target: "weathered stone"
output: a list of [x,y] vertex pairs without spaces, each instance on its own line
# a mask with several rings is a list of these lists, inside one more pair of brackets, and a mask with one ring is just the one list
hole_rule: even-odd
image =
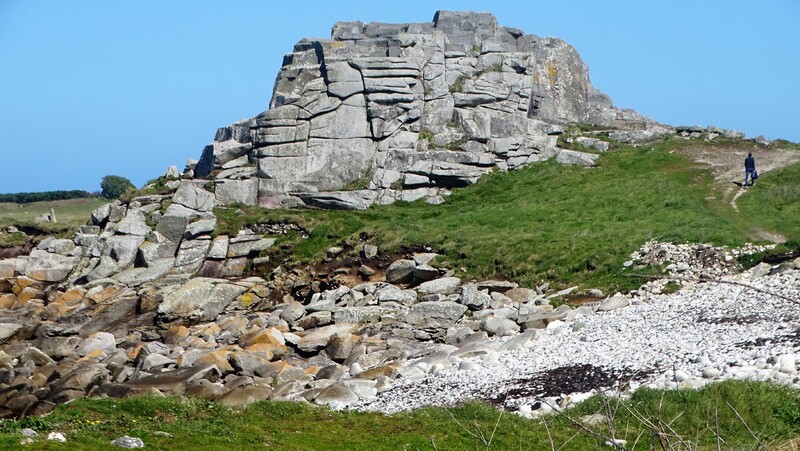
[[246,288],[236,285],[224,283],[218,280],[202,278],[194,278],[167,295],[159,306],[157,315],[166,320],[180,319],[191,320],[211,321],[239,296],[246,291]]
[[115,338],[112,334],[105,332],[97,332],[84,339],[77,347],[76,351],[80,356],[84,356],[98,350],[102,351],[107,354],[113,353],[116,349],[116,342]]
[[147,268],[130,268],[114,275],[112,278],[117,281],[128,286],[138,286],[158,279],[167,274],[173,267],[175,260],[174,258],[149,261]]
[[304,315],[306,311],[304,306],[300,303],[292,300],[285,305],[281,314],[281,318],[290,324],[296,321]]
[[116,229],[117,233],[132,235],[136,235],[145,236],[151,231],[150,227],[146,224],[145,212],[141,209],[130,209],[122,220],[117,224]]
[[27,262],[26,275],[32,279],[48,282],[58,282],[63,280],[67,277],[74,267],[76,263],[76,259],[72,257],[68,257],[38,249],[32,251]]
[[413,280],[414,270],[417,264],[412,260],[400,259],[393,262],[386,271],[386,281],[389,283],[409,283]]
[[603,302],[597,307],[597,311],[605,312],[625,307],[630,303],[628,299],[620,296],[615,296],[608,299]]
[[111,211],[112,205],[111,203],[107,203],[96,209],[92,211],[91,216],[92,223],[99,226],[104,224],[108,219]]
[[481,310],[488,307],[492,299],[488,293],[488,291],[480,291],[477,285],[473,284],[468,284],[461,287],[461,294],[459,302],[467,307],[471,310]]
[[461,318],[466,311],[468,307],[451,301],[444,301],[440,302],[422,302],[414,305],[407,314],[403,316],[403,321],[413,326],[422,327],[441,327],[452,323]]
[[16,260],[12,259],[6,260],[0,260],[0,279],[2,279],[14,277],[15,273],[16,265]]
[[0,323],[0,344],[4,343],[12,337],[23,328],[23,324],[13,323]]
[[454,293],[460,285],[461,281],[459,278],[453,277],[445,277],[433,280],[423,283],[417,287],[417,291],[422,294],[447,294]]
[[539,297],[539,293],[535,290],[526,288],[514,288],[505,292],[504,295],[511,299],[513,302],[523,304],[533,302]]
[[203,189],[196,183],[189,181],[182,181],[178,189],[173,196],[172,201],[174,203],[199,212],[209,212],[215,207],[215,198],[213,194]]
[[325,349],[328,357],[337,362],[342,362],[349,356],[357,342],[357,336],[348,333],[346,334],[338,334],[334,335],[329,339]]
[[121,448],[129,449],[145,448],[144,442],[140,438],[134,437],[130,437],[126,435],[111,441],[111,445]]
[[220,180],[216,181],[215,194],[216,203],[222,205],[228,205],[236,203],[246,205],[253,205],[257,203],[258,191],[259,184],[257,178],[251,178],[243,180]]
[[596,138],[580,137],[575,138],[575,142],[586,147],[602,152],[608,151],[609,147],[609,143]]
[[304,352],[314,352],[326,347],[329,341],[333,336],[343,334],[348,334],[355,330],[356,326],[352,324],[334,324],[309,331],[303,336],[297,344],[298,349]]
[[210,247],[208,251],[208,258],[215,259],[223,259],[227,257],[228,248],[229,244],[229,237],[226,235],[220,235],[212,240]]
[[210,234],[216,226],[217,222],[215,216],[205,216],[189,222],[186,227],[183,236],[186,239],[191,239],[201,235]]
[[193,273],[199,270],[206,256],[207,251],[210,245],[210,239],[197,239],[195,240],[184,240],[179,246],[175,260],[175,265],[176,271],[187,273]]
[[439,271],[435,268],[429,265],[425,264],[421,264],[414,267],[413,279],[419,281],[424,281],[422,282],[430,281],[434,279],[439,276]]
[[376,196],[376,192],[365,190],[358,191],[346,191],[315,193],[295,193],[306,205],[328,209],[343,210],[366,210],[375,202]]
[[594,162],[598,156],[593,154],[565,149],[559,149],[556,158],[557,161],[562,164],[585,166],[594,166]]
[[493,316],[481,321],[481,330],[485,331],[490,335],[504,336],[516,334],[519,330],[517,323],[510,319]]
[[314,400],[315,403],[321,405],[327,405],[333,407],[340,407],[352,404],[359,400],[358,396],[348,387],[348,385],[341,382],[337,382],[324,389]]
[[233,389],[216,399],[216,401],[229,407],[236,407],[251,404],[255,402],[262,401],[269,399],[273,392],[272,388],[262,387],[248,386],[250,387],[238,387]]

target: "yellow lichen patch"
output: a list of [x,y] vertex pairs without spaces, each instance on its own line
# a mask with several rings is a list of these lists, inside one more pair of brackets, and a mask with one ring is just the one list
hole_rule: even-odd
[[145,312],[149,312],[157,309],[160,303],[159,297],[145,294],[139,297],[139,311],[144,313]]
[[250,292],[246,292],[240,296],[240,301],[243,307],[249,307],[253,302],[256,298],[254,294]]
[[6,309],[11,308],[14,304],[16,300],[16,296],[12,293],[7,293],[9,294],[0,294],[0,309]]
[[275,359],[275,354],[271,350],[275,346],[270,344],[258,343],[260,344],[253,345],[244,350],[268,362]]
[[238,342],[244,347],[250,346],[255,344],[264,343],[285,345],[285,341],[281,332],[273,328],[268,328],[254,333],[248,336],[244,336]]
[[364,371],[353,376],[354,378],[363,379],[374,380],[378,378],[384,376],[389,377],[393,377],[399,372],[399,367],[395,364],[389,364],[380,366]]
[[298,369],[284,361],[280,360],[279,361],[271,362],[266,365],[263,371],[264,377],[273,377],[285,371],[293,369]]
[[288,354],[289,350],[287,346],[276,343],[256,343],[245,347],[245,350],[252,353],[260,353],[269,354],[270,356],[269,361],[276,357],[280,357]]
[[270,289],[266,286],[262,284],[256,284],[249,290],[252,292],[257,296],[261,298],[263,298],[267,297],[270,293]]
[[84,298],[75,298],[71,297],[64,298],[61,302],[53,302],[46,306],[44,314],[46,318],[53,319],[58,319],[83,307],[84,305]]
[[229,364],[228,358],[231,353],[229,350],[223,350],[212,351],[200,357],[194,362],[193,366],[204,365],[216,365],[218,369],[224,373],[234,372],[233,367]]
[[165,344],[176,344],[185,339],[189,337],[189,329],[184,326],[174,326],[168,329],[165,335]]
[[20,292],[17,297],[17,301],[20,306],[25,305],[29,300],[34,299],[40,299],[44,296],[39,290],[32,287],[27,287]]
[[558,72],[558,70],[551,60],[549,63],[548,61],[548,76],[550,83],[551,86],[554,86],[556,83]]
[[335,41],[330,43],[332,49],[334,49],[338,50],[344,48],[344,42],[342,41]]
[[101,350],[100,349],[96,349],[78,360],[78,362],[97,361],[98,361],[108,356],[107,355],[107,354]]
[[17,278],[17,279],[13,281],[12,292],[18,295],[22,290],[35,284],[35,281],[27,277],[22,276]]
[[312,365],[304,369],[305,374],[311,375],[313,376],[317,374],[320,368],[319,367],[315,365]]
[[73,303],[78,300],[82,300],[86,292],[84,288],[80,287],[73,287],[68,290],[56,298],[52,303],[62,303],[69,304]]
[[86,297],[95,303],[100,303],[105,301],[109,299],[118,293],[121,289],[121,286],[113,285],[108,287],[97,293],[94,293]]
[[216,343],[210,343],[205,340],[202,338],[198,337],[194,337],[187,346],[187,348],[205,348],[214,347]]
[[217,337],[221,331],[221,328],[216,323],[212,323],[207,325],[194,332],[195,335],[201,337]]
[[134,348],[129,349],[127,355],[130,360],[134,360],[138,355],[144,346],[143,344],[139,344],[133,347]]

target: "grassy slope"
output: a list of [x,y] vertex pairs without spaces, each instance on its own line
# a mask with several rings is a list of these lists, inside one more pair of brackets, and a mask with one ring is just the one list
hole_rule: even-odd
[[759,224],[769,230],[779,230],[789,238],[800,241],[800,165],[793,165],[782,169],[771,172],[768,177],[761,177],[753,188],[748,191],[747,195],[741,196],[737,201],[741,215],[741,220],[750,224]]
[[451,267],[466,269],[456,275],[484,278],[507,278],[529,287],[547,280],[560,287],[576,284],[610,290],[636,288],[642,280],[623,276],[622,262],[644,242],[650,239],[680,242],[702,242],[734,246],[743,244],[751,228],[758,227],[800,238],[796,212],[800,205],[796,182],[800,167],[794,166],[778,172],[738,201],[743,214],[736,214],[729,206],[711,198],[722,198],[709,173],[672,151],[681,142],[667,141],[650,148],[627,148],[601,155],[596,168],[565,167],[551,161],[536,164],[519,171],[493,174],[483,178],[474,186],[456,191],[443,205],[431,206],[421,202],[375,207],[363,212],[317,211],[304,212],[266,211],[255,208],[220,210],[219,232],[231,231],[244,224],[269,219],[289,219],[315,230],[314,237],[299,244],[296,254],[300,260],[318,258],[326,247],[345,241],[356,243],[360,232],[367,232],[381,248],[392,250],[400,246],[427,245],[445,254]]
[[[266,447],[271,449],[294,450],[340,449],[345,450],[420,449],[437,449],[487,449],[481,435],[491,442],[491,449],[550,449],[551,439],[556,449],[603,449],[602,441],[578,429],[565,418],[554,415],[541,420],[528,420],[475,402],[456,408],[427,408],[391,416],[370,413],[338,412],[287,402],[263,402],[234,410],[207,401],[164,398],[136,398],[121,400],[79,400],[59,407],[49,416],[0,423],[0,447],[8,450],[19,446],[19,428],[30,427],[44,434],[54,430],[64,433],[68,439],[67,445],[45,444],[42,437],[36,443],[50,449],[107,449],[110,441],[123,435],[143,438],[147,449],[250,449]],[[687,441],[702,449],[716,449],[716,432],[724,439],[728,449],[751,449],[756,441],[747,429],[751,429],[759,440],[773,448],[800,434],[800,398],[796,392],[768,384],[725,382],[699,390],[662,392],[642,389],[624,404],[596,397],[567,412],[569,416],[576,419],[583,415],[613,411],[615,436],[627,440],[630,447],[640,437],[637,449],[648,449],[651,431],[632,415],[632,411],[654,422],[665,421]],[[591,428],[607,438],[609,428],[605,424]],[[668,437],[668,443],[677,444],[678,438]]]

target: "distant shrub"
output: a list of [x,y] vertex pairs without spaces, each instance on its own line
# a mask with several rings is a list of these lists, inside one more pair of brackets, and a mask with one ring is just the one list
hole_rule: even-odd
[[0,194],[0,203],[16,203],[21,204],[45,201],[63,200],[67,199],[84,198],[93,197],[93,194],[82,190],[71,190],[67,191],[63,190],[57,191],[33,192],[10,193],[8,194]]
[[103,177],[101,184],[101,196],[111,199],[116,199],[126,192],[127,190],[135,187],[130,180],[124,177],[113,175],[108,175]]

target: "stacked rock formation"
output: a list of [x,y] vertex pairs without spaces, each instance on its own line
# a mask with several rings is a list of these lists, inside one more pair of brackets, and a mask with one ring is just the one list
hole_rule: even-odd
[[287,55],[277,79],[269,110],[256,117],[219,130],[213,143],[205,148],[193,176],[215,179],[217,200],[222,204],[239,203],[281,208],[306,204],[330,208],[365,208],[375,202],[411,201],[426,197],[438,202],[451,188],[469,185],[494,168],[513,169],[554,156],[564,163],[591,165],[596,155],[556,148],[561,123],[587,123],[624,129],[653,127],[655,135],[666,130],[636,112],[614,108],[609,97],[592,87],[587,68],[573,48],[560,39],[541,37],[498,25],[492,14],[438,11],[432,23],[397,24],[340,22],[333,27],[331,39],[304,39]]

